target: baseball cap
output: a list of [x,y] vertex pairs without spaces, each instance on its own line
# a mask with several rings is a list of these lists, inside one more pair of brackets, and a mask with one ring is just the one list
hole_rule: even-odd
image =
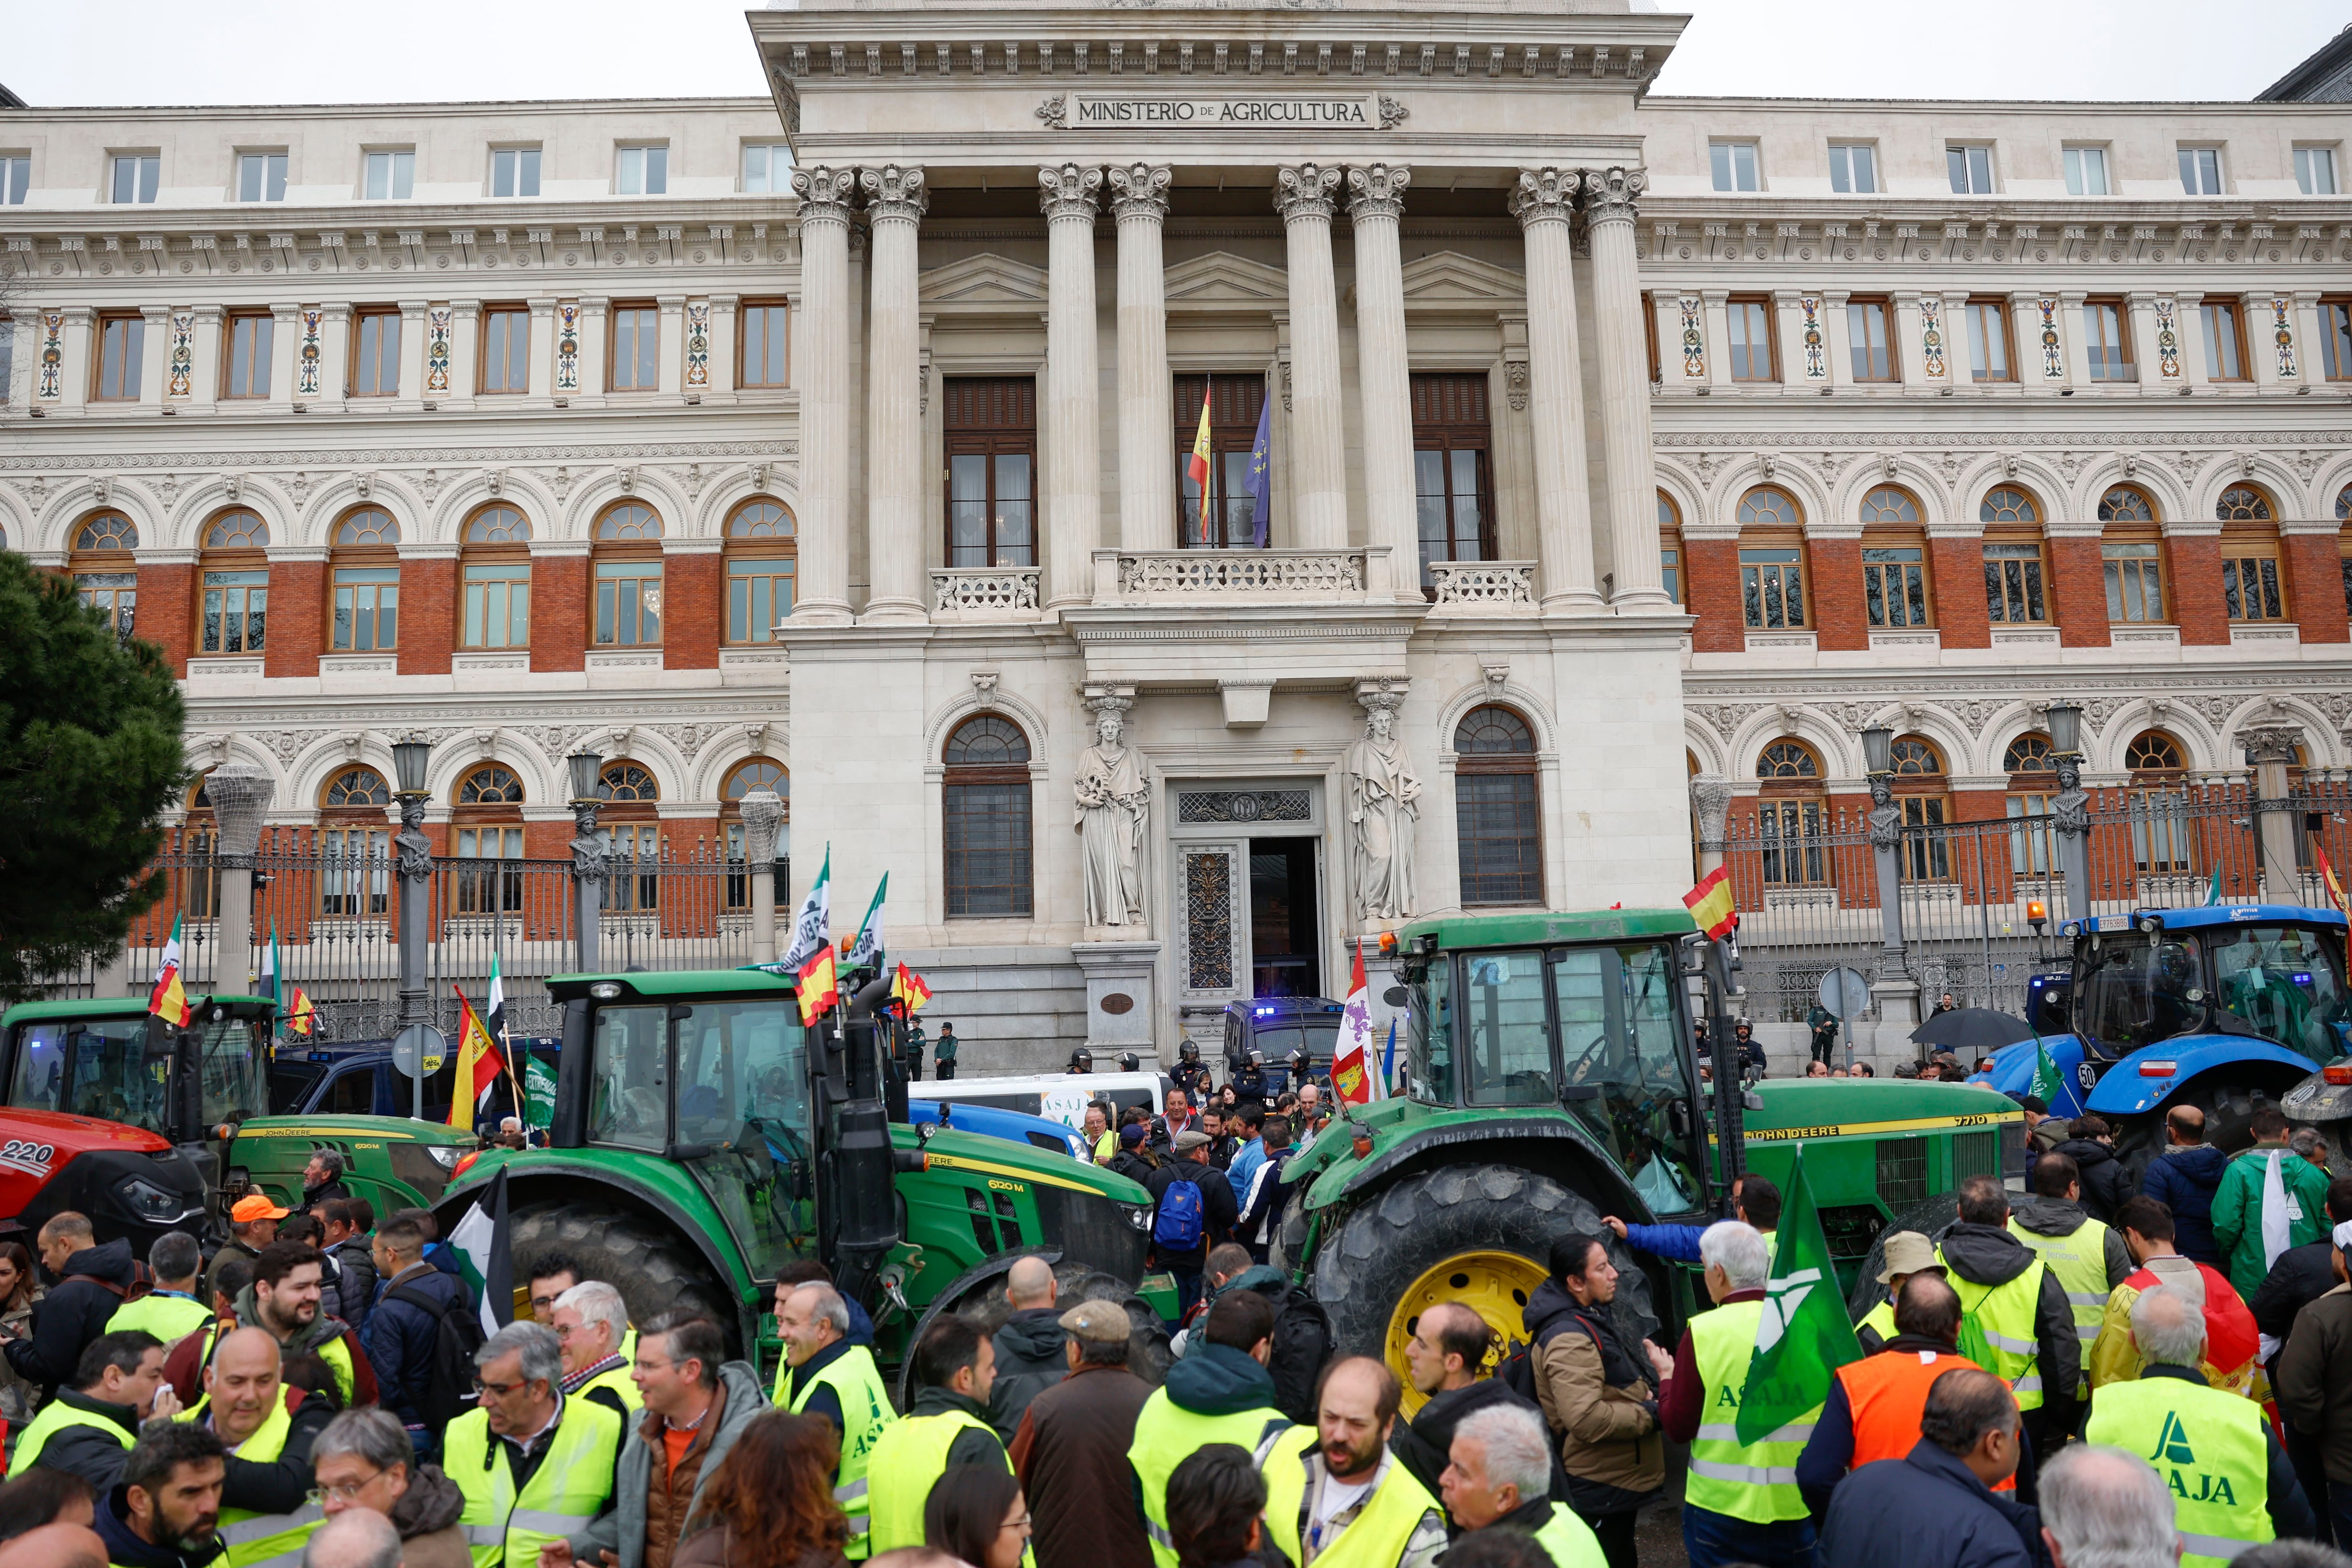
[[1173,1150],[1178,1153],[1187,1153],[1208,1144],[1211,1141],[1208,1135],[1197,1130],[1189,1130],[1177,1135],[1173,1142]]
[[232,1208],[230,1217],[233,1223],[245,1224],[265,1219],[281,1219],[287,1217],[291,1210],[276,1205],[268,1196],[257,1194],[238,1200]]
[[1079,1339],[1104,1343],[1126,1342],[1129,1337],[1130,1324],[1126,1310],[1115,1302],[1097,1300],[1083,1302],[1060,1315],[1057,1321],[1060,1326]]
[[1119,1140],[1122,1145],[1134,1146],[1144,1142],[1146,1136],[1146,1129],[1141,1123],[1131,1123],[1120,1130]]
[[1885,1267],[1876,1277],[1877,1284],[1885,1285],[1896,1275],[1906,1275],[1942,1267],[1932,1244],[1925,1235],[1913,1231],[1895,1231],[1885,1236],[1884,1252]]

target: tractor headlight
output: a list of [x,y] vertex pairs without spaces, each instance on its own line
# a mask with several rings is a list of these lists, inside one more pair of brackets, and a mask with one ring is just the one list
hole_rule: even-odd
[[589,988],[591,996],[601,1001],[611,1001],[618,999],[624,991],[620,983],[612,981],[600,981],[593,984]]
[[1151,1226],[1152,1208],[1148,1205],[1135,1205],[1122,1203],[1118,1205],[1130,1227],[1139,1232],[1148,1232]]
[[120,1184],[116,1190],[117,1195],[130,1211],[142,1220],[159,1223],[170,1223],[178,1220],[188,1211],[179,1195],[138,1177],[131,1177]]
[[446,1171],[453,1171],[463,1152],[457,1146],[441,1146],[426,1145],[425,1152],[430,1158]]

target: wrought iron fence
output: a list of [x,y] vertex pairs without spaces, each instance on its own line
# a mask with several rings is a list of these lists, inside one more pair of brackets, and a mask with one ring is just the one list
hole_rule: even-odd
[[[2352,789],[2341,776],[2301,779],[2286,800],[2260,802],[2242,776],[2088,790],[2087,910],[2076,910],[2064,872],[2063,836],[2047,796],[1949,796],[1963,809],[1998,800],[2011,814],[1990,819],[1906,824],[1895,855],[1905,970],[1928,1004],[1948,991],[1958,1004],[2022,1013],[2029,976],[2067,956],[2057,926],[2075,915],[2264,899],[2325,908],[2332,902],[2320,867],[2352,862]],[[1884,895],[1864,807],[1772,799],[1734,816],[1722,849],[1741,917],[1740,940],[1752,1016],[1762,1022],[1801,1020],[1826,970],[1845,965],[1875,975],[1885,953]],[[2262,852],[2263,819],[2292,844],[2293,869],[2281,861],[2265,885]],[[2038,902],[2046,919],[2038,933],[2028,918]]]

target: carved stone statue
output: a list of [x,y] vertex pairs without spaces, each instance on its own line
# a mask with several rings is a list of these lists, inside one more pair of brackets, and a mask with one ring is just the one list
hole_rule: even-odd
[[1143,859],[1149,809],[1149,791],[1139,753],[1120,744],[1127,698],[1102,698],[1094,701],[1097,743],[1081,754],[1076,784],[1076,829],[1082,836],[1087,924],[1111,927],[1145,924]]
[[1405,746],[1394,734],[1395,716],[1403,694],[1383,690],[1359,696],[1367,710],[1367,734],[1349,749],[1344,764],[1352,879],[1359,920],[1397,920],[1412,914],[1416,904],[1413,865],[1422,782],[1413,772]]

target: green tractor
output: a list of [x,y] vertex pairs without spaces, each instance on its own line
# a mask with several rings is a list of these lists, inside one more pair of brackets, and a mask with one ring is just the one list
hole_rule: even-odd
[[[51,1213],[72,1207],[89,1215],[101,1239],[128,1235],[140,1253],[164,1229],[201,1233],[222,1223],[223,1198],[258,1189],[282,1203],[300,1197],[302,1170],[317,1148],[336,1148],[347,1157],[346,1185],[382,1212],[433,1203],[473,1137],[398,1117],[267,1116],[272,1001],[260,996],[191,995],[189,1025],[180,1028],[150,1013],[142,996],[23,1003],[0,1015],[0,1074],[7,1087],[0,1123],[0,1223],[32,1231]],[[140,1169],[104,1182],[99,1177],[127,1159]]]
[[[1983,1089],[1900,1080],[1793,1080],[1743,1087],[1717,1063],[1733,1103],[1726,1107],[1699,1075],[1691,1024],[1691,984],[1706,948],[1684,909],[1445,918],[1406,926],[1393,944],[1409,1087],[1403,1095],[1346,1110],[1297,1159],[1277,1258],[1326,1307],[1339,1351],[1383,1355],[1399,1373],[1421,1310],[1443,1300],[1471,1305],[1508,1344],[1524,1337],[1522,1309],[1543,1279],[1551,1239],[1570,1229],[1606,1237],[1601,1217],[1701,1224],[1721,1214],[1727,1183],[1745,1166],[1784,1184],[1799,1148],[1846,1291],[1866,1296],[1882,1232],[1950,1221],[1953,1188],[1969,1173],[2002,1172],[2021,1132],[2021,1112],[2003,1096]],[[1694,1306],[1694,1274],[1630,1252],[1611,1237],[1620,1326],[1634,1334],[1675,1331]],[[1723,1160],[1727,1123],[1734,1159]]]
[[438,1205],[445,1235],[501,1170],[506,1173],[517,1286],[537,1258],[560,1249],[621,1290],[635,1321],[681,1304],[710,1315],[745,1351],[756,1351],[778,1272],[796,1260],[820,1259],[876,1319],[877,1354],[891,1363],[938,1313],[986,1308],[1015,1258],[1040,1253],[1055,1265],[1066,1296],[1134,1297],[1146,1254],[1151,1205],[1141,1186],[1059,1152],[946,1129],[908,1125],[895,1022],[875,1011],[887,997],[887,964],[840,1006],[803,1027],[793,980],[754,969],[555,976],[549,990],[565,1009],[550,1148],[488,1151],[465,1167]]

